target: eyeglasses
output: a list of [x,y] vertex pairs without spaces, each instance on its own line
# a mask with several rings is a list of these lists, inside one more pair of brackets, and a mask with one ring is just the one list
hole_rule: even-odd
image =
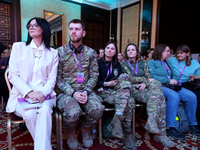
[[38,24],[34,24],[32,25],[31,24],[27,25],[27,27],[28,31],[30,28],[34,29],[34,30],[38,28],[39,25]]

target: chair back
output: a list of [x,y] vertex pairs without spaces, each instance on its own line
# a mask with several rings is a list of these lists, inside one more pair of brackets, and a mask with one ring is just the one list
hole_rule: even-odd
[[9,91],[9,95],[10,95],[11,89],[11,85],[8,79],[9,69],[10,68],[7,68],[4,75],[7,86]]

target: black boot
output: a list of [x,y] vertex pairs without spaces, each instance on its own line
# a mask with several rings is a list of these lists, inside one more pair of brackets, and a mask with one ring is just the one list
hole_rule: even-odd
[[123,142],[125,146],[125,149],[128,150],[137,150],[136,141],[133,137],[132,130],[133,129],[124,129],[124,138]]
[[189,126],[191,132],[195,135],[200,136],[200,127],[199,129],[198,125],[192,125],[194,126]]
[[119,115],[115,114],[112,120],[108,126],[107,125],[107,129],[111,132],[112,132],[112,136],[117,137],[115,138],[123,139],[124,137],[122,126],[122,123],[124,119],[124,116],[123,115]]
[[89,147],[88,148],[93,146],[93,142],[91,129],[89,129],[85,128],[82,124],[81,128],[82,134],[82,138],[83,144],[85,147]]
[[72,130],[66,132],[67,144],[70,150],[74,150],[78,149],[78,141],[76,135],[76,129],[72,129]]

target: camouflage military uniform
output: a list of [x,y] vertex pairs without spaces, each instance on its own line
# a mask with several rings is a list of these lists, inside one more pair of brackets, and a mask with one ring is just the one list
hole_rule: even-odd
[[[135,103],[133,98],[131,97],[130,96],[130,92],[132,89],[131,83],[130,82],[125,80],[119,81],[115,87],[113,88],[104,87],[103,84],[107,75],[108,68],[105,65],[104,61],[101,58],[99,61],[98,59],[99,69],[99,74],[100,72],[99,78],[97,83],[97,87],[100,88],[100,87],[104,89],[105,90],[99,91],[97,91],[97,95],[101,97],[103,101],[115,106],[115,111],[118,112],[122,113],[125,117],[125,119],[123,122],[123,127],[127,129],[133,128],[131,127],[132,115],[132,110],[134,106]],[[121,66],[118,62],[118,64],[112,68],[112,73],[106,80],[106,82],[116,79],[122,73]]]
[[106,102],[110,104],[115,106],[115,111],[117,112],[121,112],[125,117],[125,119],[123,123],[123,127],[127,129],[133,128],[131,127],[132,117],[132,109],[134,108],[134,104],[135,104],[134,100],[131,96],[130,98],[130,88],[120,88],[120,86],[117,90],[115,87],[115,90],[111,88],[108,88],[105,90],[97,92],[97,95],[101,97],[103,100],[103,102]]
[[[60,59],[58,67],[58,71],[57,80],[56,90],[58,94],[57,99],[58,108],[62,111],[64,126],[68,131],[74,129],[76,126],[80,116],[82,115],[82,109],[87,113],[83,125],[85,128],[92,129],[96,128],[97,121],[102,115],[105,107],[101,103],[101,98],[99,97],[92,91],[95,86],[99,75],[96,54],[93,49],[86,46],[83,46],[82,52],[81,71],[80,71],[78,66],[74,58],[73,53],[69,46],[70,45],[66,45],[58,48],[58,52]],[[76,91],[82,92],[87,90],[88,96],[88,101],[84,104],[79,104],[71,95]],[[77,73],[80,72],[84,73],[84,82],[77,82]],[[80,63],[80,53],[77,53],[76,56],[79,63]]]
[[[147,113],[149,118],[150,116],[156,120],[158,127],[160,130],[162,135],[166,135],[166,104],[164,96],[162,90],[162,86],[160,82],[155,80],[151,82],[149,82],[150,73],[146,62],[139,61],[138,64],[138,72],[140,69],[144,71],[144,74],[140,73],[139,73],[137,77],[135,73],[126,61],[125,60],[122,64],[121,63],[122,67],[123,72],[129,74],[129,80],[131,81],[133,88],[137,85],[143,83],[147,84],[145,89],[141,91],[137,90],[133,90],[132,94],[131,94],[136,101],[147,103]],[[133,68],[135,68],[134,64],[130,61],[130,65],[131,64]]]

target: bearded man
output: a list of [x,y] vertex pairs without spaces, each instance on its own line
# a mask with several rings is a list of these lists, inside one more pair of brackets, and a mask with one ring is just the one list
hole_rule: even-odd
[[63,122],[64,126],[67,131],[67,144],[70,149],[78,149],[78,141],[76,135],[76,127],[80,116],[82,115],[83,111],[86,112],[86,115],[83,122],[81,127],[82,135],[82,140],[85,147],[92,147],[93,141],[91,131],[92,129],[96,129],[97,122],[102,115],[103,115],[104,107],[101,103],[102,99],[93,92],[93,88],[96,86],[99,74],[98,69],[97,59],[96,52],[92,49],[82,44],[82,38],[86,35],[85,26],[84,22],[78,19],[75,19],[70,21],[68,25],[69,29],[68,31],[70,39],[70,41],[68,44],[58,48],[58,52],[60,60],[59,63],[58,68],[57,83],[56,87],[57,91],[57,101],[58,107],[61,111],[63,116]]

